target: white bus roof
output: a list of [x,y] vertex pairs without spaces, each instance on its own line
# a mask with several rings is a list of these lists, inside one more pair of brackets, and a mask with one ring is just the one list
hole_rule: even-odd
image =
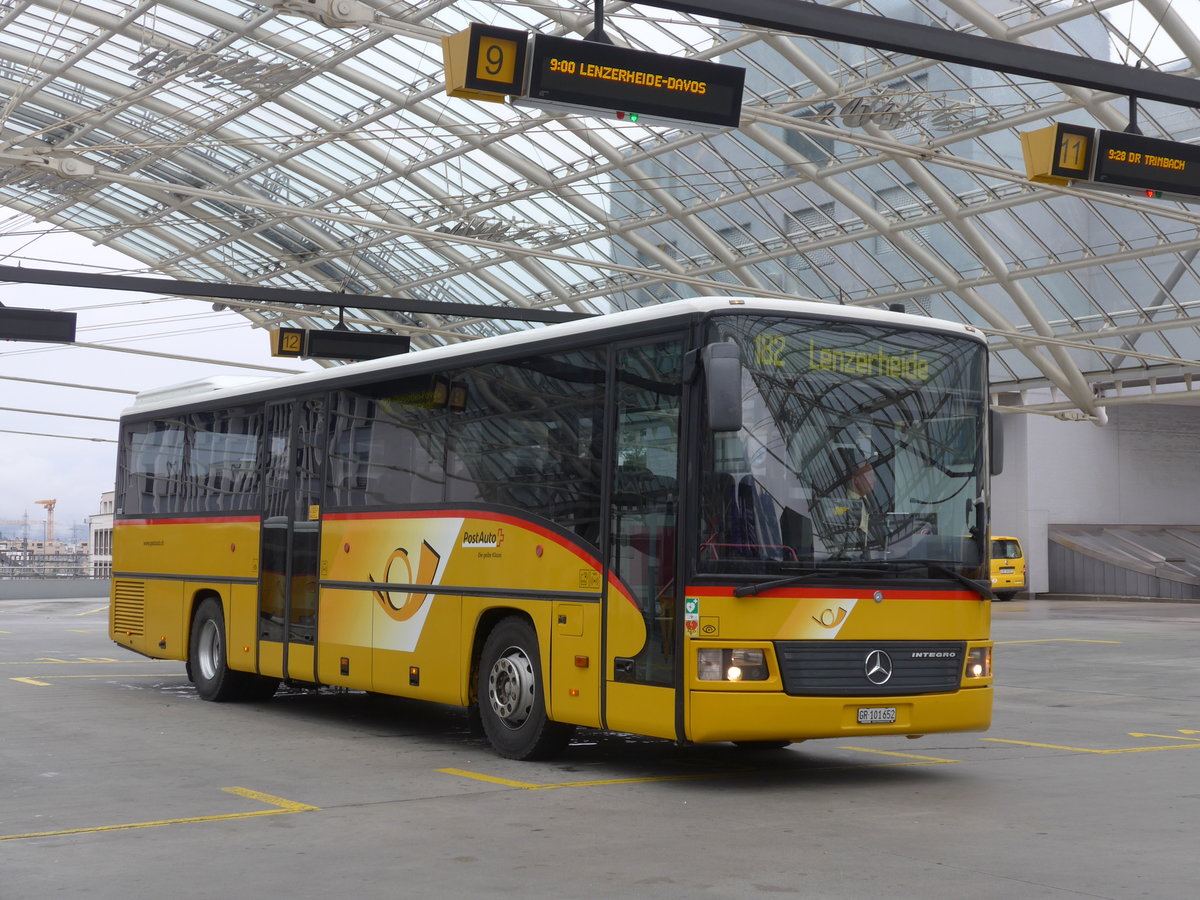
[[686,299],[559,324],[548,325],[477,340],[432,348],[409,354],[392,356],[285,377],[219,376],[146,390],[138,394],[126,414],[138,414],[187,402],[233,399],[246,394],[285,385],[301,390],[307,385],[343,377],[352,371],[357,374],[384,371],[477,353],[500,347],[507,348],[570,337],[604,327],[633,326],[733,309],[745,313],[797,313],[851,321],[901,324],[912,327],[942,331],[950,335],[984,340],[982,333],[970,326],[927,317],[857,306],[846,306],[810,300],[784,300],[726,297]]

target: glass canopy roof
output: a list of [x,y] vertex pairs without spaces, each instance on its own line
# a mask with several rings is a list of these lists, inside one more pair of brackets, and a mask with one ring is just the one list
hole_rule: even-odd
[[[699,295],[798,297],[876,307],[901,302],[910,312],[967,322],[987,332],[994,350],[991,379],[997,405],[1101,422],[1112,404],[1188,397],[1200,355],[1199,207],[1165,198],[1029,182],[1018,135],[1058,121],[1121,132],[1129,124],[1129,98],[611,0],[602,11],[608,38],[632,48],[746,67],[741,128],[712,133],[447,97],[441,40],[473,22],[582,39],[594,26],[591,3],[355,0],[166,0],[0,0],[0,205],[120,250],[154,273],[178,278],[477,304],[485,314],[505,306],[598,312]],[[1195,78],[1200,61],[1200,0],[1033,2],[878,0],[836,7]],[[418,348],[537,325],[512,320],[351,309],[344,316],[350,328],[411,333]],[[1200,112],[1185,106],[1140,101],[1137,122],[1145,136],[1200,141]],[[250,302],[235,306],[257,325],[330,326],[338,310]]]

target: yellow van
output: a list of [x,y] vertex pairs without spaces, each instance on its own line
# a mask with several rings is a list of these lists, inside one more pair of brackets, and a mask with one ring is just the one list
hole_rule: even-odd
[[993,590],[998,600],[1011,600],[1017,592],[1026,588],[1027,580],[1026,562],[1019,538],[1007,536],[994,536],[991,538],[990,567],[991,584]]

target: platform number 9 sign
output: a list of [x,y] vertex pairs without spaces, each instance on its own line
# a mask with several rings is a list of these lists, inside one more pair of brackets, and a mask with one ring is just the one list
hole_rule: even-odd
[[518,48],[515,41],[498,38],[489,35],[480,37],[475,76],[479,79],[509,84],[513,83]]

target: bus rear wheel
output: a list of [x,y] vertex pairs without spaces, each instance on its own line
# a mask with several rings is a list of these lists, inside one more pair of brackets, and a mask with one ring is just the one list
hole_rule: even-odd
[[266,699],[273,696],[278,686],[278,680],[229,669],[227,662],[226,638],[224,616],[220,602],[215,597],[208,597],[200,603],[193,618],[189,650],[189,674],[201,699],[219,702],[243,700]]
[[568,743],[574,729],[570,726],[550,721],[547,717],[537,636],[532,626],[525,618],[511,616],[502,620],[489,634],[484,644],[478,672],[477,691],[479,715],[485,736],[498,754],[506,758],[522,760],[546,759],[560,752]]

